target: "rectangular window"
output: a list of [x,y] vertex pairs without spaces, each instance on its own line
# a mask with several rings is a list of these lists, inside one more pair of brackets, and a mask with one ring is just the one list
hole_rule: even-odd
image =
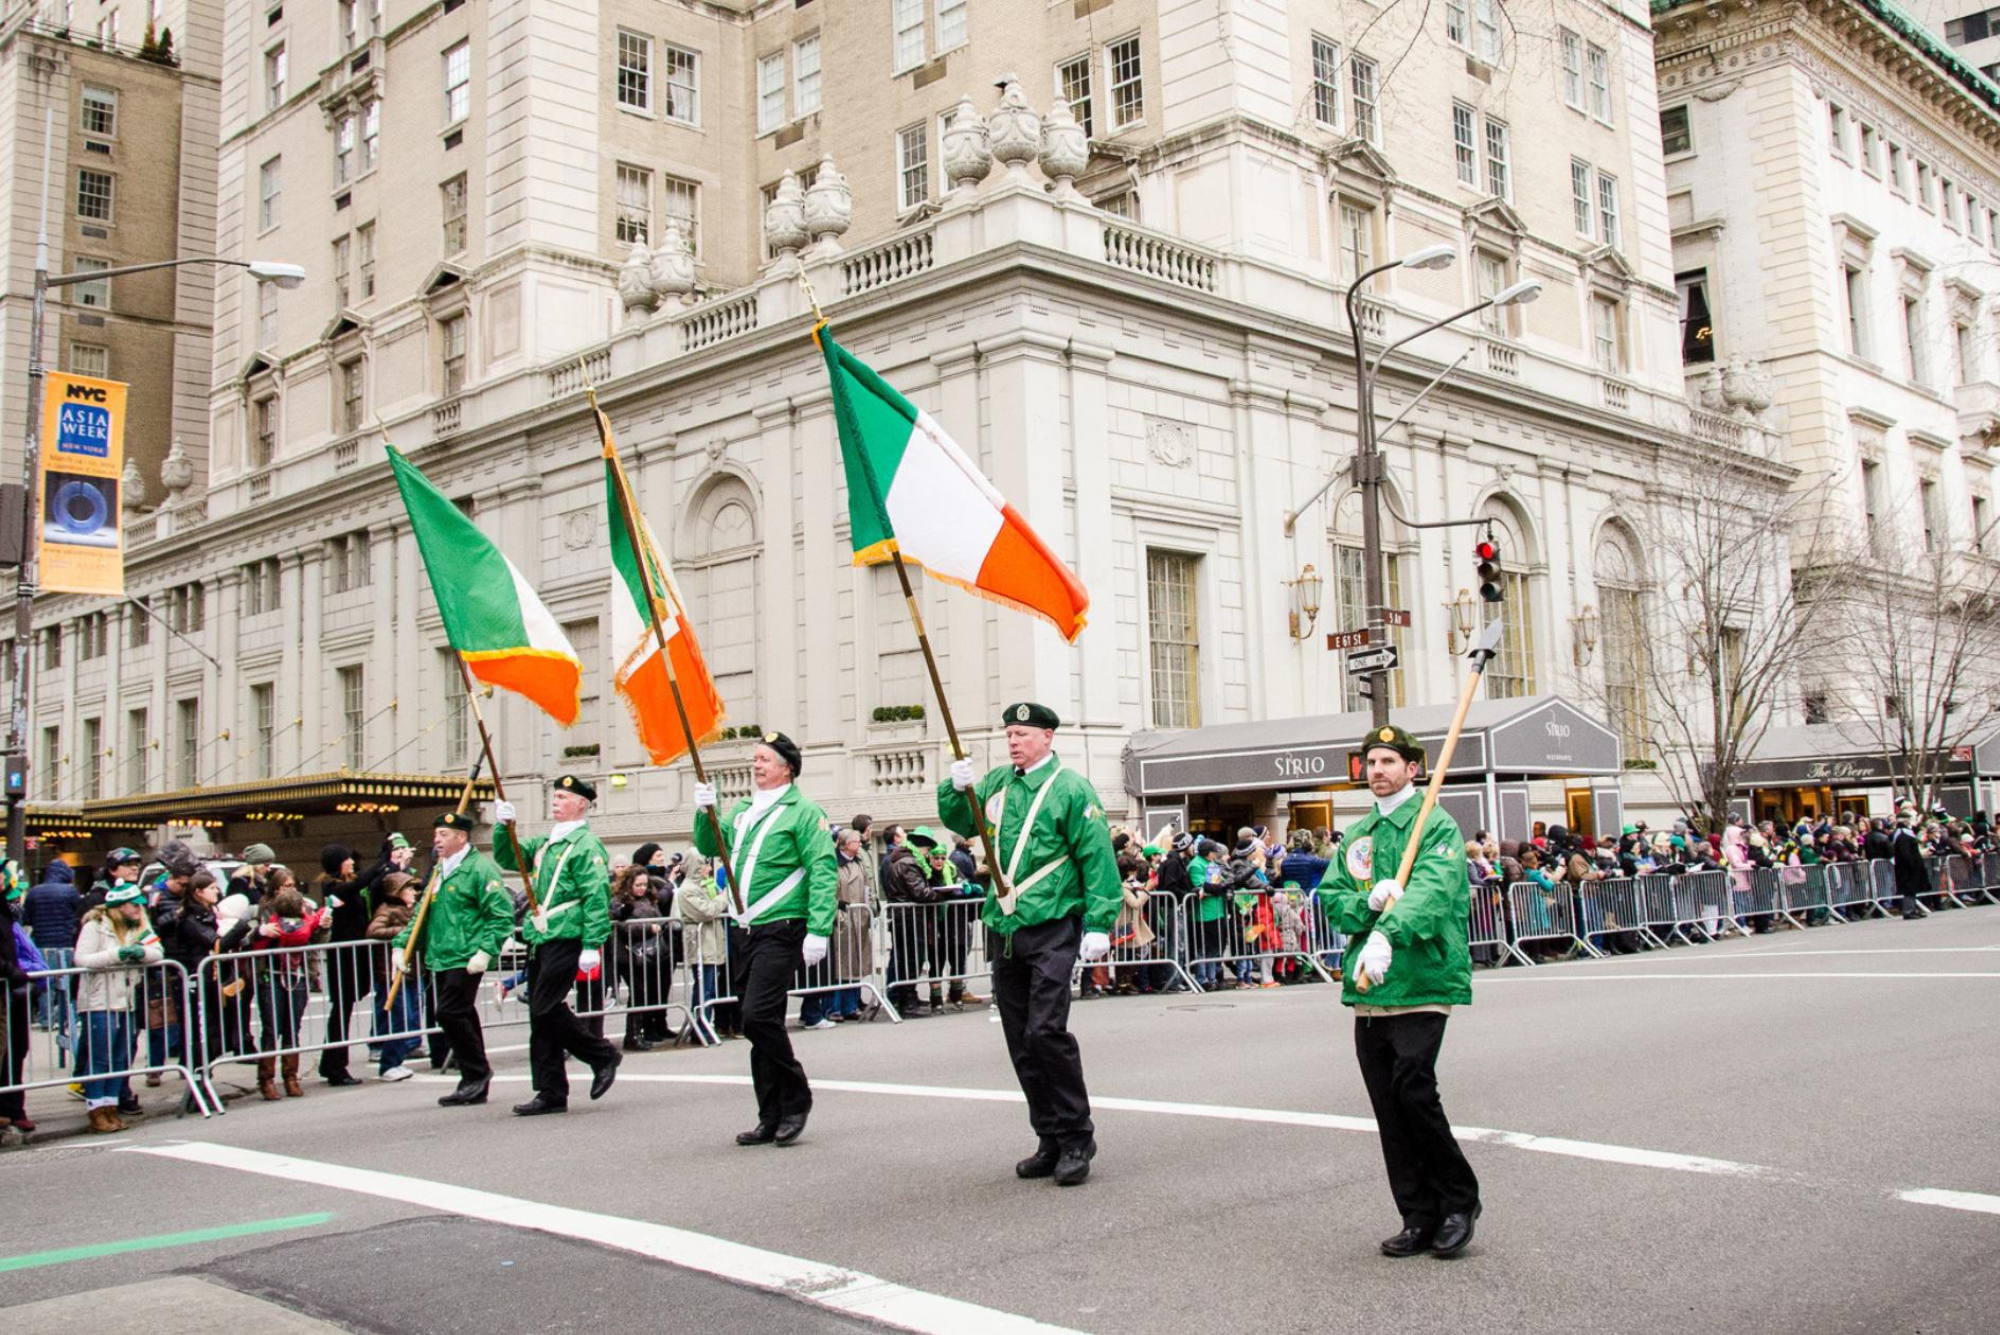
[[71,342],[67,349],[65,369],[74,374],[104,378],[109,376],[109,358],[108,347],[76,342]]
[[1887,535],[1881,525],[1883,510],[1883,467],[1879,461],[1863,459],[1861,469],[1864,512],[1864,527],[1871,546],[1878,546]]
[[336,310],[345,309],[350,303],[351,297],[350,282],[352,239],[350,234],[343,234],[332,243],[332,275],[334,287]]
[[644,111],[651,110],[651,37],[620,28],[616,33],[616,100],[618,105]]
[[1939,212],[1947,228],[1955,228],[1958,220],[1958,206],[1957,193],[1953,183],[1949,178],[1940,177],[1938,182],[1939,186]]
[[1624,370],[1620,310],[1617,300],[1595,294],[1591,299],[1591,317],[1594,363],[1600,371],[1609,374],[1619,374]]
[[1608,718],[1617,728],[1627,758],[1648,759],[1651,753],[1645,687],[1650,636],[1644,618],[1643,594],[1635,589],[1600,586],[1601,642]]
[[1469,30],[1466,0],[1445,0],[1445,22],[1447,41],[1463,47],[1468,45]]
[[1373,210],[1365,207],[1344,203],[1340,207],[1341,227],[1341,244],[1347,275],[1352,280],[1373,267]]
[[1071,58],[1057,65],[1055,70],[1056,94],[1068,103],[1072,115],[1083,130],[1087,139],[1095,135],[1092,87],[1093,60],[1088,52]]
[[358,0],[337,0],[338,26],[342,52],[350,50],[356,45],[358,38]]
[[1932,168],[1926,163],[1920,160],[1916,164],[1916,201],[1919,207],[1928,211],[1933,209],[1932,186]]
[[1136,34],[1111,44],[1107,49],[1112,129],[1121,130],[1141,121],[1144,116],[1144,101],[1140,38]]
[[[1334,611],[1341,625],[1351,627],[1367,624],[1369,616],[1365,590],[1364,550],[1350,541],[1338,541],[1332,546],[1333,576],[1331,584]],[[1391,552],[1383,557],[1384,593],[1391,606],[1402,606],[1401,564],[1398,557]],[[1343,671],[1342,708],[1350,713],[1369,709],[1369,701],[1359,690],[1363,677]],[[1399,666],[1388,675],[1392,708],[1403,705],[1403,669]],[[1398,628],[1389,628],[1389,643],[1401,649],[1405,641],[1405,632]]]
[[899,130],[897,138],[897,165],[899,189],[898,212],[908,212],[928,201],[930,194],[928,170],[928,136],[925,124],[919,123]]
[[1863,271],[1855,266],[1844,266],[1844,285],[1850,352],[1857,356],[1867,356],[1867,346],[1864,335],[1866,308],[1866,295]]
[[127,643],[129,648],[142,648],[149,644],[153,618],[150,610],[153,599],[149,596],[135,600],[136,604],[127,615],[127,621],[129,632]]
[[1984,218],[1984,211],[1977,197],[1968,191],[1964,197],[1965,228],[1968,238],[1976,244],[1983,243],[1982,226]]
[[1610,59],[1607,51],[1593,44],[1588,44],[1586,52],[1586,63],[1589,87],[1589,110],[1593,117],[1607,124],[1612,122],[1612,110],[1609,73]]
[[1921,299],[1907,294],[1902,297],[1902,319],[1909,375],[1912,381],[1921,385],[1929,385],[1927,359],[1925,355]]
[[1938,508],[1938,483],[1933,479],[1920,479],[1920,510],[1923,529],[1923,549],[1928,552],[1937,552],[1947,536]]
[[275,748],[276,726],[275,686],[267,683],[251,686],[251,711],[253,725],[255,768],[256,777],[268,779],[275,776]]
[[968,41],[967,10],[967,0],[937,0],[936,27],[936,50],[941,53],[963,46]]
[[357,124],[355,115],[350,112],[341,116],[335,123],[335,185],[341,185],[352,179]]
[[101,719],[91,718],[83,721],[83,753],[82,757],[83,789],[79,796],[86,801],[97,799],[101,796],[104,752]]
[[621,244],[643,243],[650,244],[652,237],[652,172],[645,168],[619,163],[615,169],[616,240]]
[[[1530,594],[1529,577],[1521,572],[1503,571],[1501,578],[1503,602],[1482,604],[1482,624],[1490,624],[1496,617],[1502,620],[1503,630],[1498,653],[1490,662],[1482,678],[1487,699],[1519,698],[1535,693],[1533,621],[1528,611]],[[1503,610],[1512,608],[1512,614],[1503,615]]]
[[268,466],[274,459],[276,442],[276,397],[268,395],[253,401],[251,409],[250,467],[261,468]]
[[757,63],[757,128],[760,135],[776,130],[785,122],[785,60],[783,52],[761,57]]
[[793,42],[793,113],[795,117],[803,117],[818,112],[822,106],[820,40],[818,33]]
[[1580,111],[1584,109],[1583,55],[1581,38],[1577,34],[1565,28],[1559,30],[1559,42],[1562,97],[1564,104]]
[[378,163],[381,105],[379,99],[369,101],[363,109],[361,120],[360,156],[358,172],[364,174],[373,171]]
[[1966,385],[1977,379],[1977,351],[1971,326],[1961,322],[1954,325],[1957,385]]
[[[357,257],[357,273],[360,299],[367,300],[375,294],[375,223],[369,222],[357,227],[355,233]],[[265,287],[275,287],[275,284],[266,284]]]
[[127,711],[124,748],[126,762],[125,789],[128,794],[142,793],[148,789],[149,753],[151,745],[147,710],[142,709]]
[[264,65],[265,103],[267,112],[278,110],[286,100],[288,61],[286,47],[282,43],[265,52]]
[[1350,79],[1352,110],[1351,133],[1372,144],[1379,143],[1379,128],[1377,116],[1377,68],[1374,61],[1357,55],[1350,59]]
[[87,169],[78,169],[75,213],[80,220],[109,223],[114,220],[114,179],[111,174]]
[[1866,123],[1859,123],[1859,134],[1861,165],[1864,171],[1872,175],[1880,172],[1879,155],[1879,139],[1875,128]]
[[341,545],[342,574],[344,579],[343,589],[366,589],[372,582],[372,543],[367,530],[358,530],[347,535]]
[[1660,113],[1662,156],[1670,157],[1692,152],[1693,148],[1689,107],[1685,105],[1662,109]]
[[441,184],[442,241],[444,254],[451,257],[465,250],[467,242],[467,176],[463,172]]
[[346,434],[360,431],[365,421],[365,373],[364,359],[357,357],[341,363],[339,367],[340,403],[339,429]]
[[1613,177],[1600,171],[1597,178],[1600,237],[1603,244],[1616,249],[1620,244],[1620,228],[1618,190],[1618,181]]
[[1703,269],[1675,275],[1680,316],[1683,365],[1713,363],[1715,356],[1712,310],[1707,291],[1707,271]]
[[698,126],[700,122],[700,104],[699,55],[695,52],[672,46],[664,46],[663,53],[665,99],[664,114],[667,120],[690,126]]
[[[111,294],[111,279],[102,279],[72,284],[69,289],[69,300],[76,306],[97,309],[109,309]],[[72,272],[78,274],[104,270],[112,267],[107,260],[77,256],[72,262]]]
[[1150,549],[1147,554],[1148,624],[1151,677],[1151,724],[1157,728],[1191,728],[1200,726],[1199,687],[1199,631],[1197,589],[1199,557],[1177,552]]
[[1311,38],[1314,119],[1318,124],[1331,128],[1338,128],[1340,101],[1340,48],[1338,44],[1316,33]]
[[443,702],[444,717],[442,726],[443,764],[446,769],[461,769],[466,759],[469,742],[469,714],[460,660],[454,651],[447,649],[437,652],[442,687],[437,698]]
[[80,93],[80,121],[82,131],[89,136],[114,137],[116,131],[118,94],[116,90],[85,84]]
[[37,790],[49,801],[58,801],[62,799],[61,779],[62,757],[60,729],[54,726],[42,728],[41,739],[41,773]]
[[1501,43],[1501,31],[1498,13],[1498,0],[1473,0],[1474,38],[1474,52],[1480,60],[1489,65],[1497,65],[1500,59]]
[[1892,143],[1888,145],[1889,183],[1893,189],[1900,192],[1905,189],[1904,153],[1899,145]]
[[[1507,262],[1503,257],[1481,250],[1476,258],[1478,294],[1480,301],[1490,301],[1508,286]],[[1481,325],[1488,334],[1501,335],[1506,333],[1507,309],[1493,305],[1486,305],[1480,312]]]
[[894,72],[901,73],[924,63],[925,45],[924,22],[924,0],[893,0]]
[[200,705],[198,699],[183,699],[176,702],[176,747],[173,786],[180,789],[188,789],[198,786],[201,745],[200,731]]
[[1846,135],[1846,112],[1839,104],[1828,102],[1828,124],[1829,148],[1837,156],[1845,158],[1847,152]]
[[466,376],[466,331],[467,317],[461,314],[440,321],[441,393],[448,397],[460,393],[464,388]]
[[281,224],[282,202],[281,158],[274,157],[261,165],[259,173],[259,231],[268,231]]
[[1972,512],[1972,522],[1971,545],[1975,551],[1986,553],[1988,549],[1989,504],[1986,497],[1976,494],[1971,498]]
[[699,186],[694,182],[669,176],[661,180],[661,203],[663,218],[678,220],[690,250],[699,258],[702,252],[699,212]]
[[342,705],[344,766],[352,773],[362,773],[365,769],[365,731],[366,727],[365,670],[360,664],[337,669],[338,687]]
[[42,643],[41,666],[44,670],[56,669],[62,667],[63,657],[63,628],[59,625],[44,628],[40,633]]
[[443,52],[444,124],[450,126],[466,119],[469,114],[470,51],[467,38],[455,44]]
[[258,318],[258,334],[259,346],[268,349],[275,348],[280,334],[277,288],[275,283],[257,284]]
[[1573,211],[1573,224],[1576,232],[1587,239],[1595,236],[1594,219],[1595,215],[1591,188],[1592,170],[1589,164],[1580,159],[1573,158],[1570,165]]
[[1455,162],[1457,178],[1460,184],[1477,189],[1479,177],[1474,125],[1474,111],[1463,103],[1454,103],[1452,109]]
[[1487,162],[1487,182],[1489,194],[1505,199],[1511,199],[1511,183],[1509,159],[1509,129],[1504,123],[1488,118],[1484,121]]

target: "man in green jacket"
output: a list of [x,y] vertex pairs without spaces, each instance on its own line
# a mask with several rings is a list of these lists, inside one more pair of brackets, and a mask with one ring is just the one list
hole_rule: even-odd
[[516,848],[513,837],[514,807],[507,801],[496,802],[493,817],[502,830],[495,840],[495,857],[500,866],[529,875],[538,909],[522,923],[522,935],[529,949],[527,993],[530,1016],[530,1059],[535,1096],[511,1110],[522,1117],[566,1112],[569,1091],[565,1054],[585,1063],[594,1072],[589,1097],[597,1100],[611,1087],[622,1055],[576,1016],[568,1002],[578,974],[602,969],[601,949],[611,930],[609,914],[610,875],[607,851],[587,825],[588,810],[596,795],[593,784],[567,773],[551,785],[552,832]]
[[[1413,783],[1425,755],[1420,744],[1402,727],[1385,726],[1368,733],[1362,755],[1374,807],[1352,827],[1319,888],[1333,926],[1348,935],[1342,1000],[1356,1011],[1356,1055],[1374,1110],[1393,1197],[1403,1219],[1403,1231],[1380,1244],[1384,1255],[1404,1258],[1427,1250],[1438,1256],[1455,1256],[1470,1242],[1480,1206],[1477,1178],[1458,1146],[1441,1104],[1435,1068],[1451,1008],[1471,1003],[1471,962],[1467,942],[1470,896],[1462,833],[1443,807],[1434,807],[1419,832],[1411,830],[1423,802]],[[1394,879],[1413,837],[1420,848],[1406,886]]]
[[434,820],[433,846],[437,860],[429,903],[394,940],[393,965],[396,974],[405,973],[408,954],[413,948],[436,979],[437,1006],[433,1018],[445,1035],[460,1065],[460,1083],[455,1090],[437,1100],[442,1107],[485,1103],[492,1074],[476,1009],[477,991],[482,974],[499,957],[513,927],[512,901],[492,860],[471,847],[472,817],[453,811]]
[[1064,1187],[1085,1181],[1096,1146],[1077,1040],[1068,1031],[1071,978],[1079,958],[1091,964],[1109,955],[1110,934],[1123,904],[1121,884],[1101,802],[1082,773],[1064,767],[1052,748],[1059,717],[1044,705],[1028,702],[1010,706],[1002,716],[1011,764],[995,768],[976,782],[970,760],[958,760],[937,793],[940,820],[967,838],[978,833],[971,803],[979,802],[998,844],[988,855],[1004,874],[1007,894],[990,884],[983,907],[995,1005],[1038,1140],[1037,1152],[1015,1165],[1023,1179],[1051,1177]]
[[[738,1145],[792,1145],[802,1133],[813,1101],[808,1080],[786,1033],[787,997],[802,960],[808,970],[824,962],[838,907],[838,867],[835,846],[827,831],[825,813],[795,787],[803,760],[799,746],[783,734],[770,731],[752,750],[753,796],[738,802],[720,824],[733,867],[742,884],[743,908],[737,920],[748,929],[745,948],[731,954],[731,977],[740,1000],[741,1031],[751,1045],[751,1070],[758,1103],[758,1125],[736,1137]],[[712,784],[696,783],[694,844],[703,857],[719,857],[723,850],[715,836],[716,791]]]

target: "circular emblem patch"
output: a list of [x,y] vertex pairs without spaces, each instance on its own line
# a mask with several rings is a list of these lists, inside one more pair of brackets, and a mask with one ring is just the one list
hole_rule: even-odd
[[1363,836],[1346,842],[1346,855],[1347,869],[1351,877],[1358,881],[1372,879],[1372,836]]
[[778,735],[773,732],[765,734],[763,740],[765,744],[772,745],[776,743],[778,739]]
[[1030,710],[1028,705],[1023,704],[1018,706],[1015,712],[1015,717],[1018,722],[1026,722],[1030,716]]
[[1001,818],[1004,811],[1004,806],[1000,792],[996,792],[986,803],[986,814],[988,821],[997,825]]
[[1384,742],[1393,742],[1395,737],[1393,728],[1385,727],[1378,732],[1378,740]]

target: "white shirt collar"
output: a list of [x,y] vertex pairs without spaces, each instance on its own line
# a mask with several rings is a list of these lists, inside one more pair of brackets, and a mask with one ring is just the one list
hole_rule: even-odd
[[1054,761],[1056,757],[1052,749],[1040,760],[1018,771],[1022,775],[1031,774]]
[[1375,804],[1378,815],[1387,816],[1397,809],[1416,794],[1413,783],[1406,783],[1399,791],[1386,797],[1376,799]]
[[794,785],[788,783],[778,788],[753,790],[748,814],[754,815],[761,814],[764,810],[780,801]]
[[465,858],[471,847],[469,843],[457,853],[446,857],[440,865],[440,879],[448,877]]
[[564,838],[587,825],[587,820],[580,819],[575,821],[559,822],[552,827],[549,837],[549,842],[555,842]]

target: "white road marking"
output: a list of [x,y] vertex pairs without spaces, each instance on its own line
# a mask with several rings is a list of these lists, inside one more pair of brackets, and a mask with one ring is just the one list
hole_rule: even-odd
[[1925,1188],[1904,1190],[1897,1193],[1899,1199],[1912,1203],[1937,1206],[1966,1211],[2000,1215],[2000,1195]]
[[2000,946],[1897,947],[1837,949],[1791,950],[1773,946],[1745,950],[1723,955],[1689,955],[1682,962],[1724,962],[1753,955],[1764,959],[1818,956],[1931,954],[1955,953],[2000,953]]
[[1074,1331],[980,1305],[902,1286],[856,1270],[799,1258],[661,1224],[547,1204],[419,1178],[209,1143],[121,1147],[122,1152],[140,1153],[359,1193],[436,1211],[599,1244],[804,1301],[843,1314],[926,1335],[1080,1335]]
[[1615,974],[1584,974],[1562,969],[1550,969],[1479,978],[1477,982],[1481,987],[1514,983],[1587,982],[1650,980],[1687,980],[1708,981],[1822,979],[1927,980],[2000,979],[2000,972],[1948,971],[1935,972],[1813,971],[1748,973],[1715,972],[1711,973],[1623,972]]

